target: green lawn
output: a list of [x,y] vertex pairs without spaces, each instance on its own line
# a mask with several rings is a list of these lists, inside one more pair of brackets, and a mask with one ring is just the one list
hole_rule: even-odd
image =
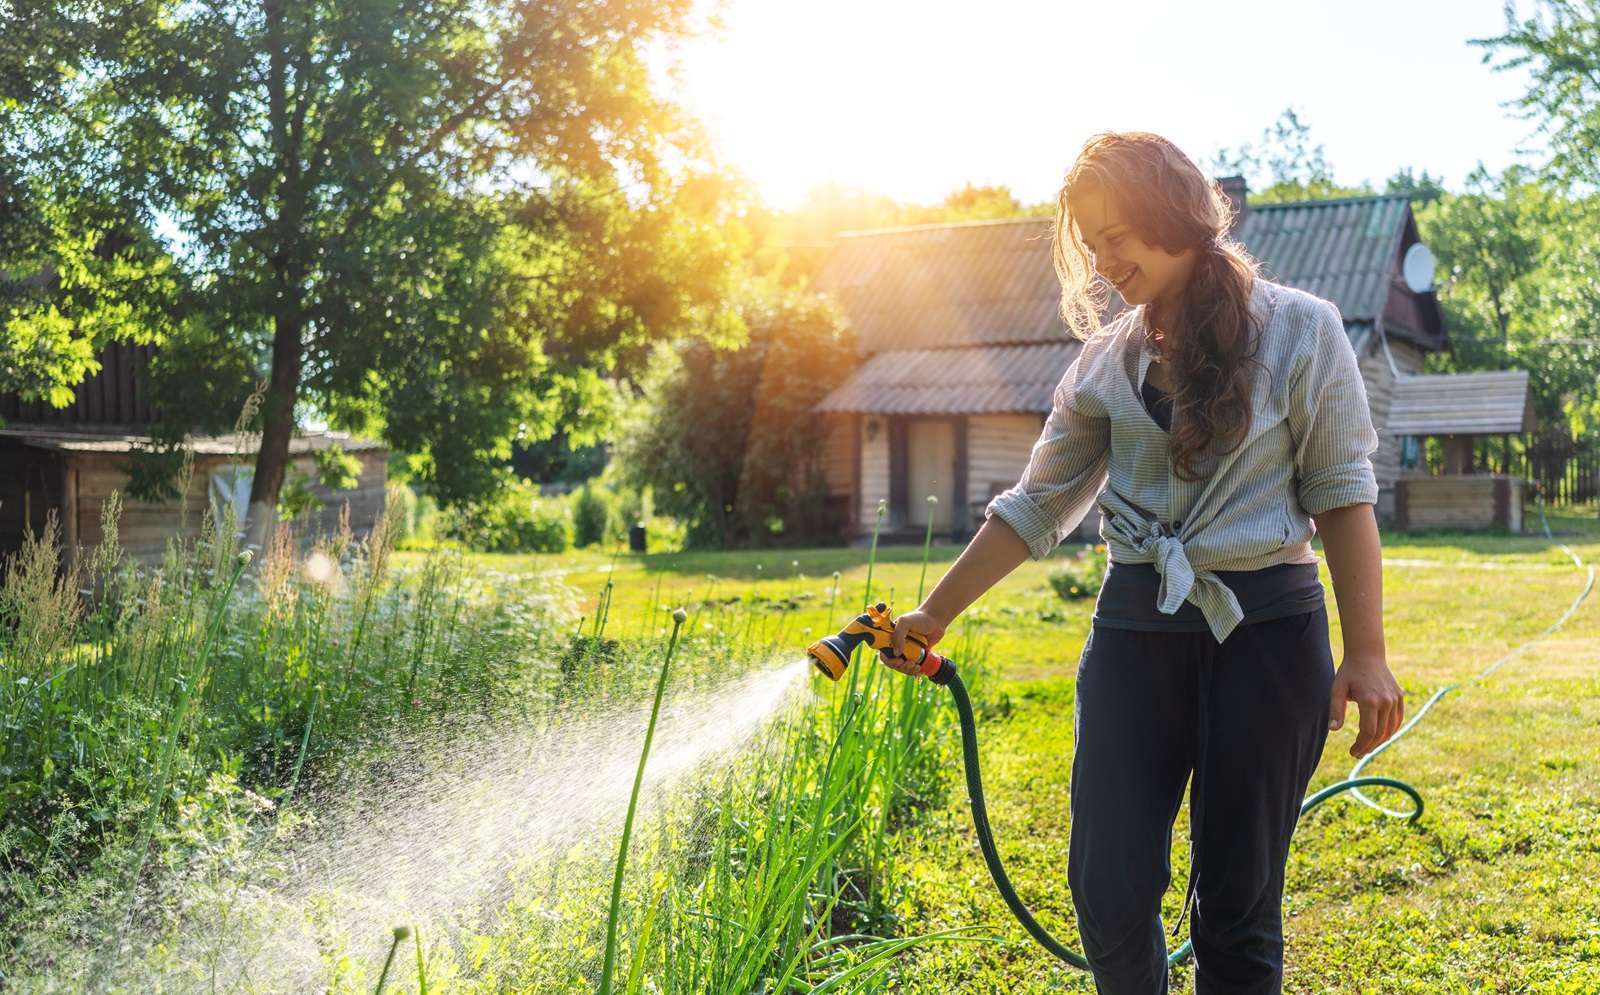
[[[1446,698],[1409,737],[1366,771],[1404,778],[1422,791],[1429,808],[1416,827],[1383,818],[1348,800],[1338,799],[1307,816],[1291,851],[1286,904],[1287,992],[1600,992],[1600,757],[1600,597],[1591,595],[1560,631],[1519,653],[1486,681]],[[999,671],[982,677],[979,720],[992,821],[1012,877],[1048,926],[1076,946],[1065,873],[1074,668],[1087,631],[1090,602],[1063,603],[1047,587],[1051,561],[1026,563],[959,618],[948,640],[973,627],[989,639]],[[1385,613],[1390,662],[1414,710],[1439,686],[1467,679],[1556,620],[1582,588],[1583,576],[1556,544],[1540,536],[1388,536],[1385,540]],[[670,607],[739,600],[751,609],[748,622],[798,655],[809,640],[835,627],[854,609],[866,577],[866,549],[829,549],[637,556],[578,552],[562,556],[486,557],[482,566],[516,574],[536,573],[569,586],[591,612],[609,574],[616,581],[610,620],[624,634],[661,624]],[[927,947],[905,959],[896,972],[899,991],[1093,991],[1085,976],[1059,967],[1025,940],[995,893],[977,852],[963,792],[955,790],[948,805],[899,830],[905,921],[917,932],[980,923],[1015,943]],[[872,587],[903,610],[916,602],[921,548],[880,548]],[[1600,521],[1551,515],[1551,526],[1587,563],[1600,563]],[[1330,738],[1313,789],[1347,775],[1355,722]],[[1176,914],[1186,867],[1185,817],[1180,815],[1166,915]],[[925,584],[930,587],[960,550],[936,546]],[[829,615],[834,570],[842,572],[840,603]],[[1186,968],[1174,990],[1192,991]]]

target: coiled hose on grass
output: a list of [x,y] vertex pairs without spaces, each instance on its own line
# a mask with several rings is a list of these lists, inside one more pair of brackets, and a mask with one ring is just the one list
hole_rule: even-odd
[[[1595,586],[1595,567],[1586,565],[1568,546],[1560,545],[1578,568],[1587,572],[1585,585],[1561,617],[1537,635],[1513,649],[1467,681],[1439,688],[1401,729],[1355,764],[1348,777],[1307,796],[1298,811],[1301,817],[1334,796],[1350,791],[1354,798],[1388,816],[1415,822],[1423,812],[1423,800],[1419,792],[1406,782],[1390,777],[1362,775],[1362,771],[1372,760],[1410,732],[1439,700],[1455,690],[1480,682],[1522,651],[1562,627]],[[1032,938],[1059,960],[1086,971],[1090,967],[1084,956],[1066,947],[1041,926],[1018,896],[999,858],[988,819],[979,763],[975,721],[969,694],[952,664],[947,663],[932,680],[949,688],[959,717],[964,767],[975,830],[985,864],[1010,911]],[[1409,811],[1391,809],[1375,802],[1360,790],[1366,787],[1389,787],[1409,797],[1414,805]],[[1179,964],[1192,954],[1192,942],[1188,940],[1168,954],[1169,965]],[[1546,537],[1553,540],[1540,500],[1538,507],[1540,520]]]

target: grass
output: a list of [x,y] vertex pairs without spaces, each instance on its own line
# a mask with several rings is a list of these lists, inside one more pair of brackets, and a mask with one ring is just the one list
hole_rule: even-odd
[[[942,728],[932,690],[859,665],[844,684],[801,697],[728,764],[684,774],[663,802],[633,820],[647,766],[640,756],[615,866],[597,873],[618,844],[603,832],[564,851],[532,854],[491,889],[504,906],[486,917],[475,907],[343,917],[340,893],[306,886],[300,864],[315,863],[318,822],[355,827],[331,836],[330,861],[368,869],[355,886],[379,894],[381,879],[427,858],[397,830],[413,819],[477,832],[472,790],[443,812],[392,774],[440,759],[466,781],[537,744],[582,736],[586,717],[622,714],[652,686],[651,731],[668,680],[661,639],[670,620],[673,685],[681,692],[719,692],[754,674],[790,681],[807,677],[789,598],[721,595],[713,584],[683,612],[656,586],[649,609],[606,572],[579,617],[564,583],[440,549],[421,557],[393,557],[380,532],[368,545],[332,536],[305,554],[283,538],[248,575],[226,528],[205,525],[197,542],[176,542],[160,570],[140,574],[108,551],[89,582],[109,592],[87,616],[77,611],[76,576],[54,583],[55,533],[31,541],[4,588],[0,714],[6,714],[1,979],[15,991],[272,990],[494,992],[612,991],[858,991],[878,988],[894,957],[914,943],[895,910],[905,894],[884,835],[942,796],[935,748]],[[417,973],[406,977],[393,958],[403,938],[416,936]],[[466,734],[501,754],[458,758],[452,741]],[[868,596],[829,579],[829,603],[841,607]],[[539,815],[537,791],[499,829]],[[522,783],[505,777],[476,791],[517,791]],[[305,964],[299,934],[314,940],[315,962]],[[602,721],[602,742],[632,729]],[[964,639],[961,652],[978,663],[982,648]],[[382,809],[382,792],[409,803]],[[570,780],[606,774],[574,768]]]
[[[1600,990],[1600,843],[1600,668],[1600,595],[1592,595],[1560,631],[1526,649],[1485,681],[1447,697],[1411,735],[1368,769],[1416,784],[1429,811],[1415,828],[1382,817],[1344,798],[1308,815],[1291,850],[1285,908],[1288,955],[1285,991],[1431,991],[1584,992]],[[1074,667],[1087,632],[1088,604],[1068,605],[1050,590],[1049,573],[1073,554],[1064,548],[1048,561],[1025,563],[959,619],[951,635],[983,633],[993,665],[980,695],[980,732],[994,829],[1013,877],[1047,926],[1070,939],[1076,935],[1065,877]],[[1390,662],[1414,711],[1438,687],[1465,680],[1551,624],[1578,593],[1583,578],[1556,544],[1539,535],[1385,535],[1386,630]],[[982,867],[963,797],[952,791],[945,805],[919,808],[916,818],[883,838],[900,855],[898,875],[908,886],[901,923],[910,932],[976,925],[1012,943],[920,946],[900,959],[890,976],[901,991],[1093,991],[1087,977],[1052,963],[1014,927]],[[615,558],[582,551],[528,563],[589,586],[602,575],[617,578],[621,617],[650,600],[734,598],[805,640],[824,630],[827,578],[837,568],[847,584],[865,582],[865,550],[813,550]],[[880,548],[873,582],[879,591],[914,591],[920,566],[912,547]],[[1551,527],[1589,563],[1600,563],[1600,526],[1590,517],[1551,515]],[[1312,790],[1347,776],[1354,725],[1330,738]],[[1173,849],[1175,881],[1186,873],[1186,816],[1181,816]],[[936,546],[930,583],[960,550]],[[1325,574],[1336,658],[1340,637],[1331,585]],[[1176,915],[1182,889],[1174,886],[1165,905],[1168,922]],[[1189,967],[1178,969],[1175,991],[1193,990]]]
[[[585,550],[556,556],[405,554],[336,540],[318,547],[337,570],[317,580],[281,550],[226,591],[237,564],[230,544],[216,537],[176,554],[161,574],[136,577],[99,563],[114,598],[88,616],[42,570],[15,572],[0,603],[4,747],[0,983],[16,990],[63,990],[94,967],[127,990],[204,988],[206,960],[181,943],[183,922],[232,922],[237,913],[193,882],[268,890],[293,864],[280,845],[320,817],[344,771],[401,763],[389,737],[413,729],[540,730],[557,740],[583,716],[639,708],[665,683],[663,656],[675,645],[669,694],[717,694],[788,660],[872,599],[906,610],[961,550],[899,547],[630,555]],[[352,932],[308,918],[322,951],[318,985],[330,991],[593,992],[609,961],[613,991],[1091,991],[1087,978],[1053,964],[1009,920],[974,845],[945,691],[860,663],[842,686],[811,686],[728,762],[688,772],[631,823],[512,869],[492,919],[363,922]],[[1600,804],[1599,597],[1566,624],[1483,682],[1456,694],[1367,772],[1402,777],[1422,789],[1429,811],[1411,828],[1341,800],[1307,815],[1290,854],[1286,991],[1590,991],[1600,989]],[[957,621],[942,646],[974,681],[992,821],[1011,876],[1052,933],[1075,939],[1065,873],[1073,677],[1093,604],[1056,596],[1049,575],[1076,560],[1073,548],[1018,568]],[[1460,681],[1545,628],[1569,603],[1581,580],[1563,553],[1541,536],[1386,536],[1386,624],[1391,662],[1413,708],[1440,685]],[[125,949],[110,968],[97,967],[103,912],[126,904],[147,949]],[[1600,531],[1591,520],[1552,518],[1583,558],[1600,562]],[[1312,788],[1344,777],[1354,726],[1331,738]],[[393,962],[403,927],[416,945],[416,974]],[[1180,818],[1173,871],[1181,883],[1187,849]],[[643,757],[627,776],[659,787]],[[212,958],[238,934],[212,929]]]

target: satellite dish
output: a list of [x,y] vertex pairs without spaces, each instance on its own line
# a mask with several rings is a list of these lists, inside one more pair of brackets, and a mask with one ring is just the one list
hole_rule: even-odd
[[1420,293],[1432,290],[1436,265],[1435,257],[1425,244],[1419,242],[1411,245],[1404,254],[1402,265],[1402,271],[1406,284],[1413,292]]

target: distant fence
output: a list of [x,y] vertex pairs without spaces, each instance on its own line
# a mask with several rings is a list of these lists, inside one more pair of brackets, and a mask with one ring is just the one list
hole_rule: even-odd
[[[1484,436],[1475,440],[1473,466],[1479,470],[1514,475],[1534,482],[1551,506],[1582,505],[1600,498],[1600,446],[1589,440],[1576,440],[1560,435],[1550,435],[1510,441],[1498,436]],[[1442,446],[1430,445],[1426,447],[1426,461],[1430,474],[1442,473],[1444,460]]]

